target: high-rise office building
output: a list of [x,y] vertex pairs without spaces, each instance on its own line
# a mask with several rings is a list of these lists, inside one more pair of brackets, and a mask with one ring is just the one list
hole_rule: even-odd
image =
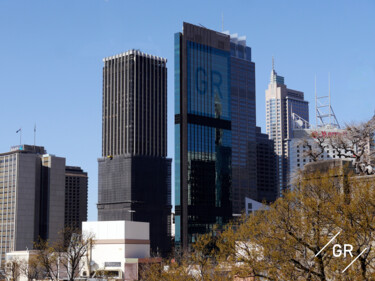
[[167,154],[167,74],[166,59],[143,53],[137,50],[130,51],[104,59],[103,76],[102,125],[102,158],[98,159],[99,164],[98,209],[98,217],[99,221],[124,220],[132,220],[150,223],[150,238],[152,251],[166,254],[170,248],[171,188],[171,159],[166,158]]
[[274,140],[274,146],[277,157],[277,179],[279,196],[288,185],[288,140],[291,136],[293,128],[292,113],[295,113],[308,122],[309,118],[308,101],[304,101],[304,93],[300,91],[292,90],[287,87],[284,82],[284,77],[277,75],[273,65],[272,69],[270,83],[266,92],[266,131],[270,138],[270,139]]
[[232,209],[230,198],[232,174],[231,168],[232,152],[232,135],[230,83],[231,75],[230,65],[231,61],[230,49],[230,36],[225,34],[190,24],[183,23],[183,33],[175,33],[175,215],[175,243],[186,249],[189,243],[194,242],[198,235],[213,230],[214,225],[221,225],[231,219]]
[[246,37],[239,37],[235,34],[230,36],[230,76],[231,92],[230,96],[231,100],[232,162],[232,209],[233,214],[241,214],[245,209],[245,198],[247,197],[258,201],[257,188],[257,173],[256,130],[256,113],[255,68],[255,63],[251,61],[251,48],[246,45]]
[[10,152],[0,154],[0,266],[3,266],[5,261],[5,253],[15,251],[29,249],[33,249],[33,242],[38,240],[38,238],[47,239],[52,242],[58,239],[59,232],[64,228],[65,168],[65,158],[57,157],[46,153],[43,147],[26,145],[19,145],[11,148]]
[[276,155],[274,151],[274,141],[270,139],[267,134],[261,133],[261,128],[256,126],[256,141],[257,145],[256,149],[257,159],[257,201],[270,203],[276,200],[278,195],[277,188],[276,159]]
[[251,58],[251,48],[246,45],[246,37],[240,37],[236,34],[229,35],[229,32],[220,33],[206,28],[184,23],[183,32],[175,34],[175,194],[176,213],[175,220],[175,241],[183,247],[194,241],[199,234],[208,232],[213,229],[213,225],[221,225],[228,221],[233,214],[239,214],[245,211],[246,199],[274,201],[276,197],[275,159],[273,149],[273,141],[256,129],[255,65]]
[[81,230],[83,221],[87,221],[87,211],[88,189],[88,177],[87,173],[83,171],[80,167],[66,166],[65,169],[65,222],[64,224],[66,228],[75,229]]

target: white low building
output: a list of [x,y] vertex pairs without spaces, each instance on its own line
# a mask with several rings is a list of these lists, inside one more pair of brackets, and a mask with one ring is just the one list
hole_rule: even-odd
[[[345,130],[340,129],[336,128],[324,127],[326,128],[308,129],[295,129],[293,132],[293,137],[289,141],[288,145],[289,153],[289,172],[290,180],[292,180],[298,171],[303,169],[306,164],[312,162],[311,157],[307,155],[308,147],[304,145],[304,141],[307,141],[309,145],[311,145],[315,151],[319,153],[317,161],[327,160],[332,159],[338,159],[340,158],[337,151],[329,144],[329,138],[335,135],[344,134]],[[318,137],[320,140],[324,139],[323,147],[324,147],[323,151],[319,152],[320,148],[317,141]]]
[[245,211],[247,215],[248,215],[254,212],[261,210],[268,210],[269,208],[268,206],[262,203],[247,197],[245,197]]
[[100,277],[99,274],[105,274],[118,279],[127,280],[137,280],[138,270],[138,259],[150,258],[150,248],[149,223],[128,221],[96,221],[94,222],[83,222],[82,227],[83,233],[87,235],[93,235],[94,241],[92,248],[89,252],[81,273],[82,277],[88,277],[90,272],[90,277]]

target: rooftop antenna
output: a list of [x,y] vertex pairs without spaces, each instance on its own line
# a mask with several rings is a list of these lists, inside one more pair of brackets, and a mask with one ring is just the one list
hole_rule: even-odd
[[[330,71],[328,74],[328,79],[329,95],[329,107],[331,110],[331,94],[330,79]],[[330,114],[329,117],[329,124],[331,124],[331,115],[333,114]]]
[[224,32],[224,14],[222,11],[222,32]]
[[274,56],[272,56],[272,70],[276,69],[274,67]]
[[36,144],[36,122],[34,125],[34,148]]
[[[318,97],[316,91],[316,84],[315,87],[316,111],[316,125],[318,128],[321,127],[325,127],[327,126],[335,128],[340,128],[340,126],[335,114],[331,105],[331,96],[330,77],[330,73],[329,75],[329,83],[328,96],[322,96]],[[327,121],[328,118],[328,123]]]
[[315,104],[316,112],[315,110],[316,123],[315,123],[317,127],[318,125],[318,117],[317,110],[318,112],[317,107],[317,94],[316,81],[317,83],[316,78],[316,73],[315,76],[315,84],[314,82],[315,86],[314,84],[315,98]]
[[16,132],[16,134],[20,133],[20,147],[22,143],[22,127],[20,127]]

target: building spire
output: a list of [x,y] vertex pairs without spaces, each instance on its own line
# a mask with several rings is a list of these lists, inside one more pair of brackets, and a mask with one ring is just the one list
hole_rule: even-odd
[[222,11],[222,32],[224,32],[224,14]]
[[277,74],[275,70],[274,63],[274,56],[272,56],[272,67],[270,81],[272,83],[276,82],[276,78]]

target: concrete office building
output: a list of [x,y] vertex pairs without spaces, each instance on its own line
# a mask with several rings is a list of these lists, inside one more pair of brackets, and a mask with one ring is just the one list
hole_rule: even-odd
[[[5,253],[33,248],[33,243],[40,238],[53,242],[60,238],[59,233],[66,226],[73,227],[87,219],[87,174],[78,167],[65,167],[65,158],[48,154],[43,146],[19,145],[11,148],[10,152],[0,154],[0,266],[4,265]],[[78,177],[85,176],[85,180],[80,182],[79,192],[77,192],[78,182],[71,182],[72,177]]]
[[284,77],[277,75],[273,65],[271,73],[270,83],[266,92],[266,132],[274,142],[274,147],[277,158],[277,176],[278,192],[280,196],[282,192],[288,186],[288,144],[287,140],[290,138],[293,129],[292,118],[292,113],[296,113],[301,117],[308,122],[309,118],[308,102],[304,100],[304,93],[299,91],[288,89],[284,82]]
[[[308,147],[304,144],[307,142],[312,148],[317,157],[317,161],[336,159],[342,158],[347,160],[347,157],[340,157],[338,151],[331,146],[330,139],[334,136],[341,135],[345,135],[346,131],[330,124],[325,125],[321,127],[314,128],[299,116],[294,113],[292,117],[294,127],[289,139],[288,140],[288,167],[289,181],[293,181],[296,174],[303,169],[306,164],[312,162],[312,158],[307,155]],[[344,150],[339,151],[344,155],[348,154]],[[320,141],[323,148],[323,151],[318,144]]]
[[0,154],[0,256],[1,254],[0,266],[3,266],[6,252],[33,249],[33,242],[37,241],[38,237],[52,241],[58,239],[58,232],[63,229],[64,225],[65,171],[65,159],[47,154],[43,147],[24,145],[12,147],[10,152]]
[[166,158],[167,154],[167,76],[166,59],[146,54],[135,49],[130,51],[104,59],[103,76],[102,129],[102,158],[99,158],[98,215],[99,221],[130,220],[150,223],[151,251],[166,254],[170,249],[171,186],[171,159]]
[[83,171],[80,167],[66,166],[65,169],[65,222],[64,224],[66,228],[74,229],[78,229],[80,230],[82,226],[82,222],[87,220],[88,186],[88,177],[87,173]]

